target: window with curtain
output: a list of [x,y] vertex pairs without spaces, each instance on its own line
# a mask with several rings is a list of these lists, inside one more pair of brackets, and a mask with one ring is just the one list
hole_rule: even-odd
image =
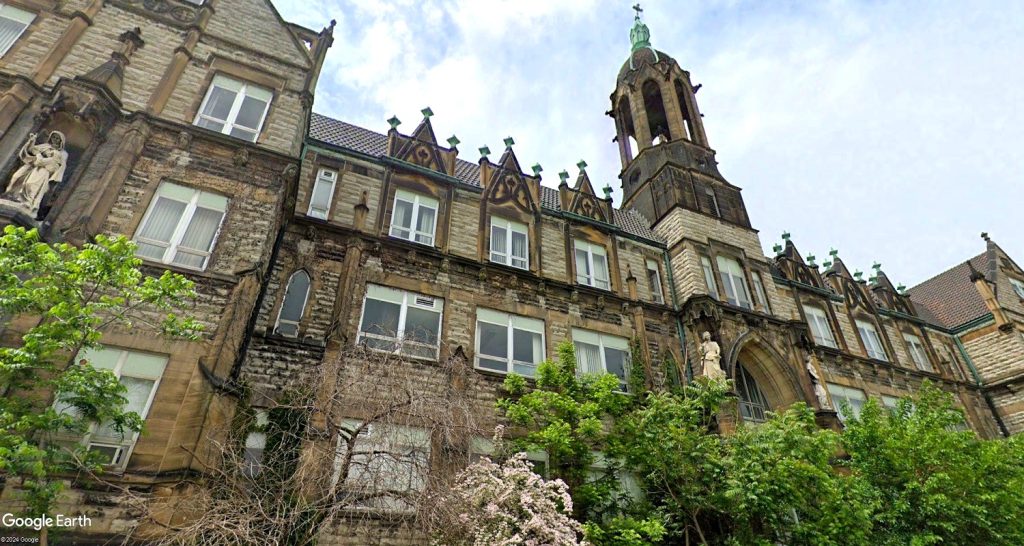
[[764,311],[769,313],[771,312],[766,293],[760,272],[756,271],[752,271],[751,274],[754,290],[754,294],[757,299],[757,303]]
[[577,283],[610,291],[610,285],[607,253],[603,246],[577,239],[574,242]]
[[926,351],[920,338],[912,334],[904,334],[903,337],[907,345],[911,357],[918,369],[930,372],[935,372]]
[[373,349],[398,353],[417,358],[436,359],[438,355],[441,319],[443,310],[443,300],[433,297],[377,285],[369,284],[367,288],[360,325],[359,342]]
[[231,78],[218,73],[214,77],[194,122],[198,126],[252,142],[256,142],[273,96],[272,91],[249,83]]
[[332,170],[322,168],[319,171],[312,190],[307,215],[313,217],[326,220],[328,218],[333,197],[338,173]]
[[434,239],[438,206],[438,200],[400,189],[396,191],[392,212],[390,231],[390,236],[430,246],[434,245]]
[[875,326],[869,322],[861,320],[856,320],[855,323],[866,350],[869,357],[880,360],[887,361],[887,356]]
[[745,421],[758,423],[766,421],[766,414],[771,408],[762,392],[754,379],[745,369],[741,364],[737,363],[735,386],[740,399],[740,408],[742,417]]
[[656,303],[662,304],[665,301],[658,264],[655,260],[647,259],[646,264],[648,283],[650,288],[652,300]]
[[579,374],[610,373],[619,377],[621,392],[627,392],[629,371],[629,343],[626,338],[578,329],[572,329],[572,338],[576,355]]
[[717,261],[720,277],[727,301],[731,304],[748,309],[752,309],[752,306],[743,270],[738,261],[734,259],[723,256],[718,256]]
[[710,295],[715,299],[719,299],[715,276],[712,264],[708,257],[702,255],[700,258],[705,281]]
[[[343,494],[354,495],[357,507],[394,512],[408,512],[415,509],[415,495],[426,487],[430,455],[430,433],[426,429],[378,423],[372,423],[359,432],[350,455],[346,437],[350,437],[363,422],[346,418],[341,425],[343,432],[337,439],[331,484],[336,484]],[[350,456],[347,472],[343,475],[343,461]]]
[[163,181],[159,186],[135,236],[138,256],[167,264],[173,264],[197,270],[205,269],[221,225],[228,201],[226,197]]
[[476,351],[476,364],[478,368],[501,372],[513,372],[530,377],[535,377],[537,365],[544,360],[544,321],[485,309],[477,309]]
[[522,269],[528,269],[528,227],[524,224],[495,217],[491,218],[490,261]]
[[285,294],[283,298],[274,332],[287,337],[298,337],[299,325],[302,318],[307,301],[310,287],[310,278],[307,272],[302,269],[292,274],[287,284]]
[[[82,352],[76,360],[86,359],[95,369],[110,370],[127,390],[123,396],[128,400],[123,408],[125,412],[136,412],[143,420],[147,416],[168,359],[163,355],[156,355],[112,347],[99,347]],[[74,441],[81,441],[86,445],[89,451],[101,454],[105,464],[118,469],[123,469],[130,456],[138,437],[138,433],[130,431],[119,432],[110,421],[91,425],[83,438],[74,437]],[[77,411],[73,407],[59,400],[54,404],[58,413]]]
[[0,4],[0,57],[6,54],[11,47],[34,20],[36,14],[1,3]]
[[827,388],[836,410],[841,421],[845,421],[848,417],[859,417],[862,408],[867,400],[864,391],[858,389],[830,383],[827,383]]
[[838,347],[825,311],[817,307],[806,305],[803,306],[815,344],[836,348]]

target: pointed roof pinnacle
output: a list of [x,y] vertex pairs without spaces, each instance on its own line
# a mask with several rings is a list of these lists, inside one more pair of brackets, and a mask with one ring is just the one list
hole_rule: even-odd
[[636,12],[633,26],[630,32],[630,38],[632,46],[630,51],[635,51],[644,47],[651,48],[650,37],[650,33],[648,28],[641,20],[640,16],[643,10],[638,3],[632,7]]

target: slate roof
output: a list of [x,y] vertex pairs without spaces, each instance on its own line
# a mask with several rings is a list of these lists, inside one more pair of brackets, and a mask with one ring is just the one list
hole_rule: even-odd
[[[909,289],[908,292],[920,316],[926,320],[950,328],[954,328],[989,313],[988,309],[970,278],[970,269],[966,263],[962,263]],[[988,268],[988,253],[983,253],[970,259],[971,266],[984,274]]]
[[[310,123],[309,137],[315,140],[375,157],[383,156],[386,150],[387,136],[340,120],[335,119],[313,112]],[[615,209],[613,213],[613,222],[617,227],[630,234],[653,241],[663,242],[649,227],[650,223],[638,212],[632,209],[626,210]],[[479,165],[458,158],[455,169],[455,179],[472,186],[480,187]],[[541,204],[542,208],[557,211],[561,210],[558,189],[541,185],[540,190]]]

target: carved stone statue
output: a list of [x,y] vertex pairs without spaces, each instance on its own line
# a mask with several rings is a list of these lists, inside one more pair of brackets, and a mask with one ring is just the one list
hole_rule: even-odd
[[37,133],[30,133],[26,141],[19,151],[19,158],[24,164],[14,172],[3,196],[13,201],[29,212],[30,216],[35,217],[39,210],[40,205],[52,182],[60,182],[63,178],[69,154],[65,151],[65,135],[58,131],[52,131],[44,142],[37,144]]
[[706,331],[702,335],[702,342],[700,346],[700,350],[702,358],[703,372],[704,376],[710,379],[726,379],[726,375],[720,366],[721,352],[719,344],[711,339],[710,333]]
[[816,358],[812,352],[806,359],[806,367],[811,380],[814,393],[822,409],[832,409],[827,392],[822,383],[817,369]]

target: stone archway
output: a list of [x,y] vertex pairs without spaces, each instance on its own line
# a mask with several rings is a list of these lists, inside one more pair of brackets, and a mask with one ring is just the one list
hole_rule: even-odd
[[741,414],[750,419],[752,410],[756,415],[758,406],[767,405],[765,409],[778,412],[784,410],[794,403],[804,399],[798,378],[783,356],[757,335],[752,332],[741,337],[734,345],[729,354],[727,370],[730,378],[734,380],[737,392],[741,397]]

